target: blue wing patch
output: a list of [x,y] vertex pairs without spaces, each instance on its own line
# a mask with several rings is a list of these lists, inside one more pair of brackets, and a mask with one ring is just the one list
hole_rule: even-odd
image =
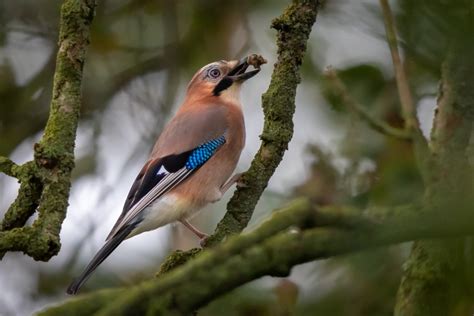
[[199,167],[205,163],[216,151],[219,147],[223,145],[226,141],[224,135],[219,137],[202,144],[193,150],[190,155],[185,165],[186,169],[193,170]]

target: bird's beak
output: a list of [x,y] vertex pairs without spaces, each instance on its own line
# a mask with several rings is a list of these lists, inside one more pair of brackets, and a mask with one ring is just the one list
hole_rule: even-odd
[[[239,60],[236,64],[218,83],[213,90],[213,94],[216,96],[220,95],[221,92],[230,87],[234,83],[241,83],[250,78],[256,75],[260,70],[260,66],[267,61],[260,55],[253,54]],[[245,72],[251,64],[255,69],[251,71]]]
[[246,71],[250,64],[249,65],[249,60],[254,55],[250,55],[250,56],[245,57],[238,61],[238,62],[229,72],[224,79],[227,78],[231,80],[233,81],[231,82],[242,82],[253,77],[254,76],[260,71],[260,68],[257,68],[251,71],[247,72]]

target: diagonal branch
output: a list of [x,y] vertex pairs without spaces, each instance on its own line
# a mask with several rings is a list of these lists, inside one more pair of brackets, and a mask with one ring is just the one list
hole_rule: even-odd
[[294,265],[365,249],[425,238],[461,236],[474,234],[474,216],[471,209],[459,209],[449,220],[440,212],[434,212],[412,205],[362,213],[350,208],[316,209],[307,199],[299,199],[277,212],[267,221],[254,231],[230,238],[227,242],[207,250],[192,261],[168,273],[157,280],[148,281],[133,287],[102,291],[81,297],[54,308],[44,311],[41,315],[45,316],[71,314],[84,315],[96,313],[100,315],[127,315],[132,313],[154,315],[176,314],[180,315],[187,314],[205,305],[214,299],[248,282],[267,275],[276,276],[287,276]]
[[373,115],[369,113],[365,107],[360,104],[352,97],[347,88],[340,78],[335,70],[331,66],[325,71],[325,76],[329,81],[335,93],[342,101],[345,105],[349,106],[352,110],[358,114],[360,118],[364,120],[368,125],[376,131],[388,136],[404,140],[410,140],[412,136],[408,132],[391,126],[382,120],[377,119]]
[[402,109],[402,114],[405,120],[405,126],[408,131],[419,130],[419,123],[417,117],[415,105],[410,90],[407,78],[399,52],[395,25],[389,4],[387,0],[380,0],[380,4],[382,8],[384,18],[387,40],[390,50],[394,67],[399,96]]

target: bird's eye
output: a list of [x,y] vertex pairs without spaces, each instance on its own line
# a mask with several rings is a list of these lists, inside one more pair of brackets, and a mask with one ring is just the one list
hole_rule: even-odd
[[215,79],[219,77],[220,77],[221,73],[219,69],[215,68],[214,68],[209,71],[209,75],[210,77]]

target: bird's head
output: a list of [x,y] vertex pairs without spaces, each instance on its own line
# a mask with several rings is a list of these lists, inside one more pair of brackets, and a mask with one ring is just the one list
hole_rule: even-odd
[[[223,60],[211,63],[201,68],[193,77],[188,86],[188,96],[193,97],[217,97],[231,101],[238,101],[240,92],[241,84],[254,76],[260,71],[260,66],[267,62],[264,58],[258,55],[253,54],[239,60],[227,61]],[[246,71],[251,64],[254,70]]]

